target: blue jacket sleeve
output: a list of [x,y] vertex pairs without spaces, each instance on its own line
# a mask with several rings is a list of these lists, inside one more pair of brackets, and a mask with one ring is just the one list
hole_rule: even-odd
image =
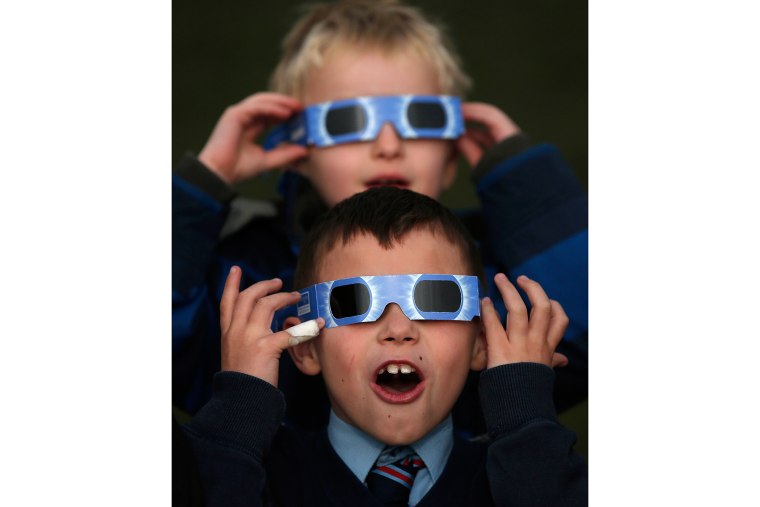
[[220,365],[218,318],[218,305],[214,295],[216,282],[210,276],[221,231],[229,210],[228,204],[234,193],[226,185],[193,157],[187,154],[179,163],[172,176],[172,300],[173,404],[191,414],[209,398],[211,389],[210,378]]
[[504,141],[489,152],[477,166],[473,175],[482,206],[482,221],[481,248],[489,284],[489,294],[504,318],[506,313],[502,299],[492,281],[494,274],[501,271],[513,280],[522,273],[539,282],[550,297],[560,302],[571,321],[558,350],[569,357],[571,363],[557,373],[558,409],[564,409],[587,397],[588,312],[588,263],[587,196],[555,146],[544,144],[530,146],[526,136],[521,134]]
[[[276,277],[283,281],[283,290],[290,290],[296,255],[282,203],[272,200],[238,199],[234,191],[193,156],[187,154],[174,170],[172,203],[173,219],[173,237],[172,250],[173,404],[191,415],[210,398],[213,374],[218,371],[221,363],[219,316],[219,304],[229,270],[235,264],[242,269],[241,287],[245,288],[259,281]],[[285,317],[294,313],[294,309],[290,307],[277,311],[272,326],[279,330]]]

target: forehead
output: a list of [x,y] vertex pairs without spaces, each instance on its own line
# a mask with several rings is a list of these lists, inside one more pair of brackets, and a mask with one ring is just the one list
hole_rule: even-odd
[[362,49],[339,46],[328,51],[323,64],[309,72],[304,89],[303,101],[307,104],[371,95],[434,94],[442,94],[437,73],[434,66],[415,51],[409,50],[384,51],[378,48],[370,48]]
[[339,241],[323,255],[316,273],[316,283],[357,276],[426,273],[455,274],[470,274],[461,248],[454,244],[443,233],[434,233],[426,229],[417,229],[410,232],[388,249],[382,247],[374,236],[366,234],[357,235],[347,243]]

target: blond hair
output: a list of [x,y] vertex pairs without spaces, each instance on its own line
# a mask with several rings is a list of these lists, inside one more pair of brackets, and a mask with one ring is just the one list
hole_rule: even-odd
[[329,52],[337,47],[349,47],[365,49],[378,49],[388,54],[409,48],[414,49],[423,59],[432,64],[438,76],[439,86],[444,94],[463,96],[470,85],[470,79],[461,68],[460,59],[442,27],[432,23],[417,8],[405,5],[395,0],[344,0],[331,3],[314,4],[306,7],[306,11],[286,36],[282,44],[282,58],[272,74],[270,85],[272,90],[301,99],[310,71],[323,65]]

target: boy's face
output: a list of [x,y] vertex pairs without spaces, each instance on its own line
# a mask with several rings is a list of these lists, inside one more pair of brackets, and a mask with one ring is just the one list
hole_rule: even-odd
[[[456,158],[453,142],[433,139],[406,140],[399,137],[391,124],[385,124],[374,141],[350,143],[324,148],[312,148],[309,157],[296,165],[297,169],[310,180],[329,207],[372,186],[392,185],[410,189],[437,199],[442,191],[450,186],[456,174]],[[432,65],[410,50],[387,55],[377,50],[357,50],[349,48],[336,48],[328,56],[323,66],[310,72],[302,100],[306,105],[361,96],[415,94],[441,94],[437,74]]]
[[[309,351],[311,357],[306,364],[295,359],[302,371],[310,374],[323,373],[333,409],[338,417],[385,443],[392,445],[408,444],[422,438],[449,414],[462,389],[470,369],[480,370],[485,367],[485,339],[478,321],[413,321],[408,319],[397,304],[390,304],[378,321],[323,329],[317,339],[299,346]],[[346,245],[339,244],[323,256],[318,275],[319,282],[356,276],[420,273],[466,274],[467,268],[460,251],[443,237],[424,230],[410,232],[401,243],[388,250],[382,248],[371,234],[358,236]],[[417,374],[395,375],[396,379],[377,373],[384,367],[387,372],[388,364],[414,368]]]

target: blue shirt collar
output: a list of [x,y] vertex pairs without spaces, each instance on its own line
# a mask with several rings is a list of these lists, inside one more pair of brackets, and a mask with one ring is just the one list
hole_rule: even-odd
[[[331,410],[327,431],[329,440],[334,450],[359,480],[363,482],[386,445],[357,428],[342,420]],[[440,423],[422,438],[410,445],[424,462],[431,477],[430,487],[436,482],[441,475],[453,447],[453,424],[450,414]]]

